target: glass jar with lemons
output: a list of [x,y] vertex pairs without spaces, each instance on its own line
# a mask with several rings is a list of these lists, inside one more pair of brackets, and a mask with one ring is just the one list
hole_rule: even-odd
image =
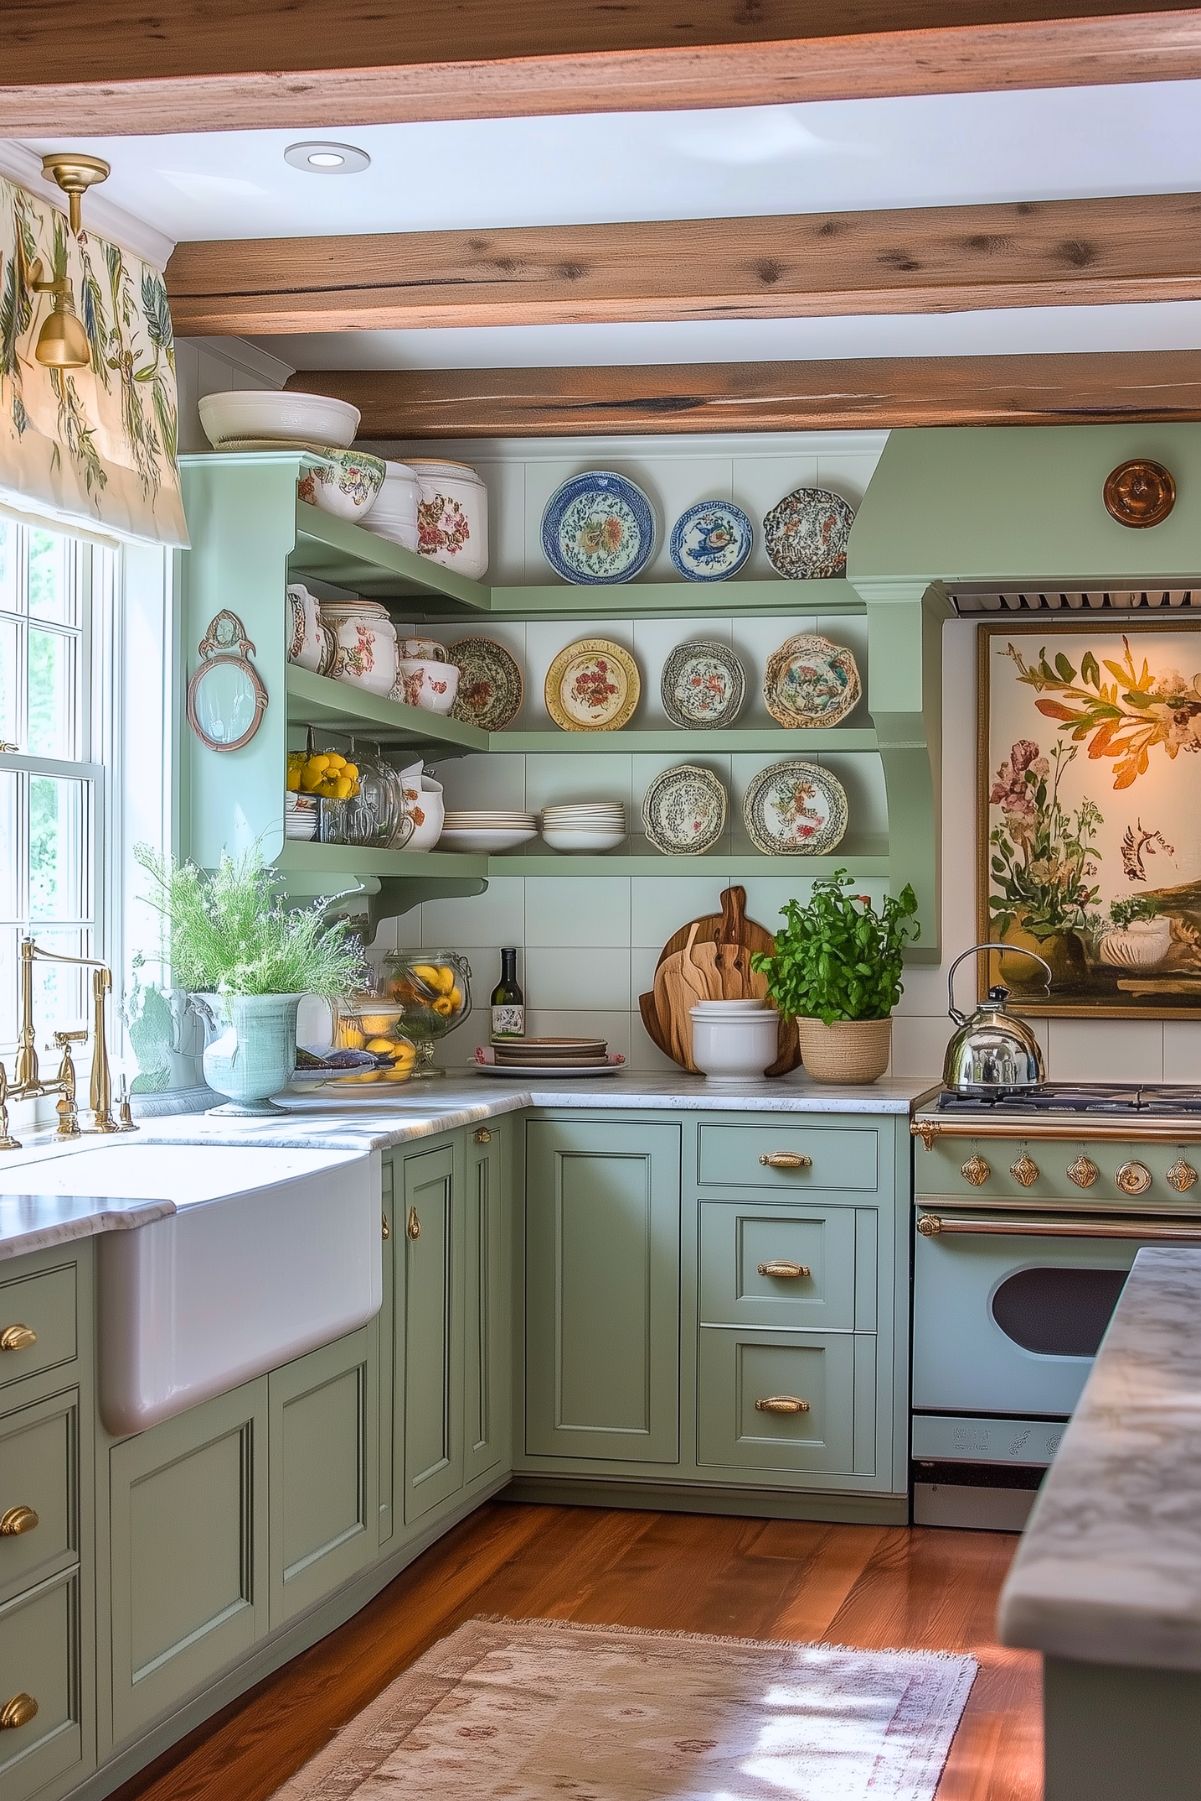
[[466,959],[456,952],[423,949],[396,953],[384,959],[384,986],[388,999],[399,1009],[399,1028],[418,1048],[418,1075],[435,1075],[443,1073],[433,1067],[434,1048],[440,1040],[464,1022],[471,1010],[470,968]]

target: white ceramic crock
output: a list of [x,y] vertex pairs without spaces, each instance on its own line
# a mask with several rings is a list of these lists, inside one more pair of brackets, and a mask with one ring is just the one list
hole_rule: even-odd
[[398,660],[396,681],[393,698],[441,715],[448,715],[456,700],[461,670],[454,664],[423,659],[403,657]]
[[695,1007],[690,1010],[693,1061],[708,1080],[718,1082],[749,1081],[763,1076],[777,1058],[778,1018],[774,1010],[739,1015],[715,1016],[710,1011]]
[[337,650],[333,672],[336,679],[380,695],[391,695],[397,679],[397,650],[395,628],[388,622],[372,615],[366,618],[350,616],[330,625],[337,642]]
[[418,509],[421,498],[419,479],[409,464],[386,460],[384,481],[371,512],[367,527],[371,532],[414,552],[418,547]]
[[362,523],[374,506],[384,478],[384,463],[380,458],[355,450],[330,447],[321,449],[322,460],[303,470],[297,485],[298,498],[338,518]]
[[445,807],[442,785],[422,769],[420,764],[401,772],[400,777],[406,810],[413,823],[413,832],[403,848],[414,851],[430,851],[436,846],[441,836],[445,817]]
[[418,510],[418,549],[423,555],[474,580],[482,579],[488,567],[488,516],[486,487],[476,471],[463,463],[415,460],[411,466],[420,484],[421,498]]
[[316,673],[323,673],[322,666],[327,657],[327,639],[322,623],[318,601],[303,584],[288,585],[287,592],[291,618],[291,631],[288,648],[288,661]]

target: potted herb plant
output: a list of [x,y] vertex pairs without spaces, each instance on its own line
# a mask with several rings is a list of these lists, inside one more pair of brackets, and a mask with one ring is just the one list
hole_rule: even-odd
[[155,885],[149,902],[167,921],[169,953],[175,981],[189,992],[207,1027],[202,1069],[209,1087],[229,1098],[217,1112],[256,1116],[280,1111],[268,1099],[290,1081],[296,1065],[296,1026],[299,1001],[307,994],[333,1002],[362,985],[362,956],[345,920],[332,923],[326,918],[327,900],[303,909],[288,909],[276,888],[276,872],[264,864],[257,851],[223,857],[217,869],[210,872],[139,846],[134,854]]
[[887,1070],[891,1048],[891,1014],[902,992],[902,957],[906,943],[918,937],[917,902],[911,885],[885,899],[878,910],[868,896],[853,892],[849,872],[839,869],[831,879],[817,879],[807,903],[790,900],[782,910],[786,926],[776,935],[774,951],[753,953],[752,966],[767,976],[769,994],[782,1016],[796,1019],[804,1068],[816,1081],[873,1082]]

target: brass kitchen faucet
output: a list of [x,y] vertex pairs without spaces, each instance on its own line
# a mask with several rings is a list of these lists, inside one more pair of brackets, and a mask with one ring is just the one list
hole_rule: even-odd
[[8,1100],[23,1100],[58,1094],[56,1137],[73,1138],[81,1135],[76,1100],[76,1073],[71,1046],[87,1041],[88,1029],[53,1032],[53,1043],[63,1053],[55,1079],[43,1080],[40,1075],[33,1019],[33,964],[35,960],[92,968],[93,1049],[88,1100],[93,1122],[88,1130],[104,1134],[136,1130],[126,1102],[122,1102],[120,1122],[113,1117],[111,1076],[106,1039],[105,1003],[112,987],[111,970],[99,959],[63,955],[41,948],[31,937],[20,941],[20,1022],[14,1080],[10,1087],[4,1065],[0,1062],[0,1150],[22,1148],[9,1131]]

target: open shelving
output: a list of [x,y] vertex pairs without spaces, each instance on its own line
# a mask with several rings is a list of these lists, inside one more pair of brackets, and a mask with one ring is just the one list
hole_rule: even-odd
[[487,752],[492,741],[488,732],[448,717],[372,694],[361,688],[317,675],[289,663],[285,673],[288,721],[292,727],[321,726],[340,736],[362,736],[382,744],[424,747],[442,756]]

